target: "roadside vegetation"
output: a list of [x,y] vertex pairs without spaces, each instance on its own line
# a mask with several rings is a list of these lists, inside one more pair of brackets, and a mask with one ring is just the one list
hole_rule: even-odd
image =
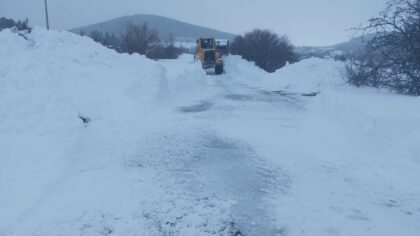
[[270,73],[275,71],[280,68],[284,67],[288,63],[292,63],[297,61],[297,56],[294,51],[294,47],[286,35],[280,36],[275,33],[268,30],[256,29],[241,36],[237,36],[231,44],[230,49],[232,54],[242,56],[243,59],[254,62],[259,67]]
[[9,19],[2,17],[0,19],[0,31],[7,28],[15,28],[18,30],[29,30],[31,29],[29,26],[29,20],[27,19],[20,21],[20,20],[16,22],[12,19]]
[[114,34],[106,33],[105,34],[99,31],[92,31],[87,34],[83,30],[78,34],[82,35],[86,35],[95,41],[109,48],[111,48],[121,53],[127,53],[131,54],[136,53],[144,55],[150,59],[176,59],[180,55],[186,51],[186,49],[175,46],[175,41],[172,35],[168,39],[164,40],[161,39],[158,32],[146,23],[140,25],[131,23],[127,23],[118,37]]
[[343,77],[350,83],[356,86],[370,86],[378,88],[383,88],[403,94],[420,96],[420,0],[391,0],[387,6],[377,17],[371,18],[365,26],[358,29],[365,35],[375,35],[367,43],[364,52],[350,57],[343,72]]

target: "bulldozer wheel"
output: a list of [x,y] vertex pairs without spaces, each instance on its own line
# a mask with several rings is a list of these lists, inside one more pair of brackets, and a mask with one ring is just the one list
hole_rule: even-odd
[[223,65],[219,65],[215,67],[215,74],[217,74],[218,75],[223,73]]

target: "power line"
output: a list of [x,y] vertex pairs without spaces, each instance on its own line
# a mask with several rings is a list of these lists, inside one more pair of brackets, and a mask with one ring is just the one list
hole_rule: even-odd
[[62,4],[56,0],[53,0],[53,1],[56,5],[57,6],[63,11],[65,12],[74,19],[76,19],[81,23],[83,24],[86,23],[81,20],[82,19],[86,21],[86,19],[75,14]]

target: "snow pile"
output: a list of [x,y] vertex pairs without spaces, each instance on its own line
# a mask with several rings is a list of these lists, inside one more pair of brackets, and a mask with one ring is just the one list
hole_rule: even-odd
[[231,56],[226,59],[226,69],[229,74],[237,75],[237,79],[244,80],[251,85],[257,84],[262,89],[274,91],[278,91],[279,90],[298,93],[310,93],[319,91],[325,89],[335,89],[345,83],[343,79],[342,81],[340,71],[343,67],[343,63],[335,61],[331,59],[309,58],[293,64],[289,64],[273,73],[268,74],[263,70],[255,66],[253,62],[248,62],[242,59],[238,56]]
[[273,78],[264,86],[281,90],[286,90],[291,92],[306,93],[316,92],[325,88],[331,88],[335,89],[344,83],[341,79],[340,69],[343,67],[343,63],[332,60],[328,60],[317,58],[310,58],[294,64],[288,64],[283,68],[278,70],[273,74]]
[[229,56],[224,58],[225,64],[225,70],[227,74],[232,75],[239,80],[248,82],[252,84],[259,83],[263,82],[267,77],[267,73],[262,69],[256,66],[255,67],[255,63],[246,61],[246,60],[241,59],[241,57],[236,55],[231,55]]
[[[104,235],[114,232],[120,234],[157,235],[156,223],[141,214],[149,214],[144,206],[163,198],[165,191],[155,183],[158,170],[140,170],[131,164],[138,152],[138,143],[162,126],[161,117],[157,111],[178,94],[199,89],[206,85],[204,73],[197,64],[179,72],[170,72],[166,66],[138,55],[119,54],[100,45],[88,38],[65,32],[48,31],[36,27],[32,32],[24,37],[5,29],[0,32],[0,119],[0,214],[0,235],[8,234],[25,235],[35,234],[48,235],[92,235],[99,234]],[[183,90],[178,93],[179,81],[182,81]],[[201,81],[192,80],[189,74]]]

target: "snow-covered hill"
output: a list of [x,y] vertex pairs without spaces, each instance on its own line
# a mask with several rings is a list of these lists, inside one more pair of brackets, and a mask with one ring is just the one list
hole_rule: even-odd
[[[49,31],[37,28],[25,38],[7,30],[0,31],[0,220],[0,235],[241,235],[346,235],[420,235],[420,144],[420,98],[394,95],[369,89],[357,89],[344,84],[339,73],[342,63],[312,58],[289,66],[269,75],[253,65],[234,56],[226,57],[226,74],[220,76],[206,75],[192,57],[186,54],[177,60],[152,61],[138,55],[119,54],[94,43],[91,39],[66,32]],[[314,97],[301,96],[316,92]]]
[[235,35],[233,34],[188,23],[166,17],[154,15],[142,14],[136,14],[138,15],[125,16],[91,25],[71,29],[70,31],[78,34],[83,30],[88,36],[91,31],[97,31],[105,33],[115,34],[116,36],[120,35],[122,30],[128,23],[139,24],[147,23],[151,27],[159,32],[160,37],[165,40],[169,39],[171,36],[176,38],[178,41],[183,40],[187,42],[195,42],[196,39],[200,37],[213,37],[225,39],[232,39]]

